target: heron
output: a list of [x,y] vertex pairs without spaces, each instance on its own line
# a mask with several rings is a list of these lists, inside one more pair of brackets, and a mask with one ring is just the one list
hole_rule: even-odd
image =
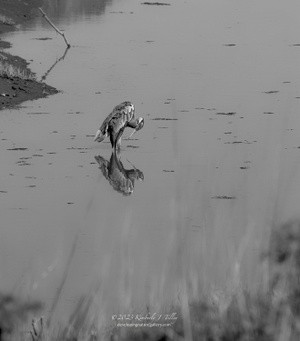
[[120,149],[122,135],[126,127],[129,127],[134,129],[130,137],[137,131],[143,128],[144,124],[144,118],[141,117],[135,118],[135,107],[130,101],[126,101],[118,105],[117,105],[104,121],[101,126],[98,130],[95,135],[94,141],[100,142],[104,140],[108,136],[109,136],[112,147],[115,151]]

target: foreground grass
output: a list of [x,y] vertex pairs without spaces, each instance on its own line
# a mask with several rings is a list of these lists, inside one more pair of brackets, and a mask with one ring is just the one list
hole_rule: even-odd
[[[262,282],[264,284],[256,294],[251,295],[240,288],[235,288],[229,296],[221,299],[213,299],[209,297],[203,297],[196,300],[189,300],[187,294],[180,299],[180,304],[165,308],[167,312],[175,312],[176,318],[169,324],[161,328],[153,327],[125,327],[123,323],[131,323],[136,324],[137,320],[134,314],[126,320],[120,315],[115,321],[104,329],[101,323],[103,312],[101,312],[101,301],[97,303],[97,294],[101,288],[99,287],[92,293],[80,299],[73,312],[65,324],[57,325],[53,322],[54,308],[49,317],[35,319],[30,323],[31,316],[41,307],[36,303],[20,303],[15,298],[2,296],[0,303],[0,325],[2,333],[1,340],[17,340],[48,341],[52,340],[81,341],[101,340],[120,341],[148,340],[159,341],[167,340],[172,341],[186,340],[223,341],[247,340],[252,341],[295,341],[300,339],[300,221],[292,221],[281,226],[273,231],[269,250],[262,260],[265,264],[267,269]],[[151,316],[155,311],[150,308],[144,313]],[[64,275],[63,284],[67,274],[67,270]],[[155,318],[150,322],[158,322]],[[70,256],[70,263],[73,256]],[[58,290],[57,299],[60,291]]]

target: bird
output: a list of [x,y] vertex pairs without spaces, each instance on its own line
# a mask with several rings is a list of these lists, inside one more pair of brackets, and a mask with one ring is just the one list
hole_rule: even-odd
[[144,124],[144,118],[141,117],[135,118],[135,107],[130,101],[126,101],[116,106],[115,106],[111,113],[109,114],[95,134],[94,141],[100,142],[104,140],[108,136],[109,136],[112,147],[115,151],[120,149],[122,135],[126,127],[134,128],[134,130],[131,136],[137,131],[143,128]]

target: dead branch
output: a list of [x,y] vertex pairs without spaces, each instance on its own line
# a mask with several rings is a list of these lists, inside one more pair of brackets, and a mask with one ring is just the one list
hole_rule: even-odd
[[64,33],[57,28],[51,21],[46,14],[42,9],[43,8],[39,8],[39,12],[40,11],[42,15],[49,24],[54,28],[56,32],[62,36],[67,46],[67,48],[70,48],[71,46],[67,40]]

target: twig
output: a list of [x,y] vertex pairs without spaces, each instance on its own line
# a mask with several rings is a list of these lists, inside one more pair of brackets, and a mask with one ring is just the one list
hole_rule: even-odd
[[67,46],[67,48],[70,48],[71,46],[67,40],[64,33],[57,28],[51,21],[46,14],[42,9],[43,8],[39,8],[39,10],[42,14],[42,15],[49,24],[54,28],[56,32],[62,36]]

